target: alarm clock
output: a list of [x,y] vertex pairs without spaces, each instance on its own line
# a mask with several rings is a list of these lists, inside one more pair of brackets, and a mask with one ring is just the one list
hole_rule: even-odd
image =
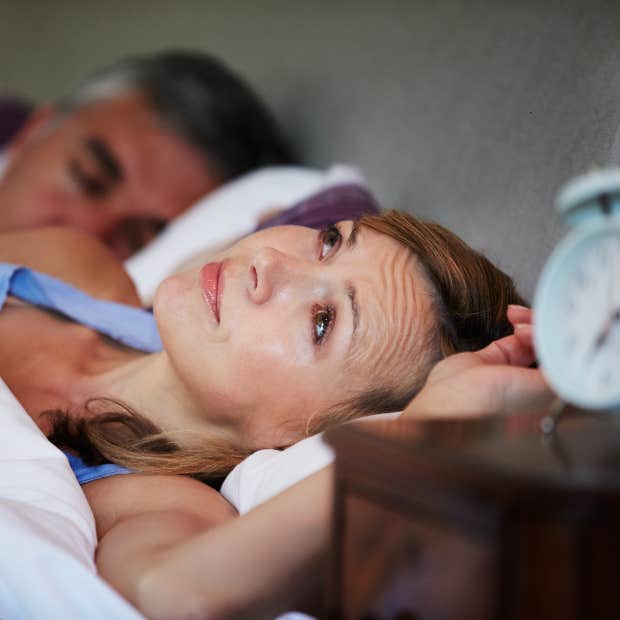
[[574,179],[562,188],[556,200],[556,209],[571,229],[550,256],[541,275],[534,298],[535,343],[539,364],[550,385],[563,400],[587,409],[620,409],[620,168],[592,172]]

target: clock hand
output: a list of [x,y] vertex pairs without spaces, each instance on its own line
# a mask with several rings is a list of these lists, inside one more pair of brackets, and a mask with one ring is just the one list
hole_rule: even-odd
[[590,353],[590,357],[594,356],[598,351],[606,342],[610,334],[616,323],[620,322],[620,307],[618,307],[608,318],[599,334],[594,342]]
[[[613,318],[608,318],[601,331],[593,343],[592,348],[590,352],[590,357],[594,356],[598,351],[606,342],[611,331],[613,326],[617,319]],[[614,318],[617,314],[620,319],[620,311],[619,311],[614,314]]]
[[601,331],[593,344],[594,349],[592,353],[594,353],[604,345],[613,327],[620,319],[620,260],[619,247],[617,243],[608,244],[607,255],[610,262],[609,271],[608,306],[608,317]]
[[618,243],[613,243],[612,259],[612,263],[610,271],[611,279],[611,301],[610,308],[612,317],[620,312],[620,255]]

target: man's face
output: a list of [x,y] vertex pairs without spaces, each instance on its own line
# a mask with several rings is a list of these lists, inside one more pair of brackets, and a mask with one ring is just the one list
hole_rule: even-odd
[[96,235],[121,259],[126,258],[151,239],[166,223],[220,183],[217,175],[208,169],[203,156],[187,142],[162,123],[138,94],[129,94],[115,99],[85,105],[64,118],[50,118],[37,123],[36,117],[11,145],[7,170],[0,182],[0,231],[4,231],[52,225],[68,225]]

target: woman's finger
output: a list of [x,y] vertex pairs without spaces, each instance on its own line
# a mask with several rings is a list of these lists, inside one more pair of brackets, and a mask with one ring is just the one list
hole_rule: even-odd
[[526,324],[520,323],[515,325],[514,326],[514,334],[521,344],[522,346],[527,347],[533,349],[534,343],[534,326],[531,324]]
[[525,343],[515,334],[494,341],[486,347],[475,353],[485,364],[496,365],[529,366],[534,362],[535,358],[533,350],[531,346],[531,340],[525,339]]
[[518,324],[531,324],[533,321],[533,311],[529,308],[519,305],[512,304],[507,306],[507,316],[509,320],[513,325]]

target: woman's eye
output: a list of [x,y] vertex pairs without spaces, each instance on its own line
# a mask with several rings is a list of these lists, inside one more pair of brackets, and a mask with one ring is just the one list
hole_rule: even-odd
[[321,246],[319,258],[322,260],[328,256],[333,250],[338,248],[342,240],[342,236],[339,230],[336,226],[332,226],[321,232],[320,237]]
[[313,319],[313,333],[315,344],[321,344],[326,335],[329,331],[334,319],[334,311],[330,308],[325,308],[315,311]]

